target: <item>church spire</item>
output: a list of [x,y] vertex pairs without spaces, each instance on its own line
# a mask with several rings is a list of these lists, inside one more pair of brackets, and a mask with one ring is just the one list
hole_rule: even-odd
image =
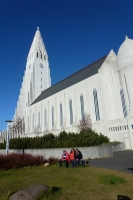
[[38,54],[41,53],[43,55],[47,54],[43,40],[40,32],[39,28],[38,26],[32,43],[28,56],[28,58],[31,57],[33,57],[34,54],[35,56],[38,52]]

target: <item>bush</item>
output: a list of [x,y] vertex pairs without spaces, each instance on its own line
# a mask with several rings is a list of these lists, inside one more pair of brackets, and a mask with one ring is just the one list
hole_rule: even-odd
[[30,154],[21,154],[11,153],[13,154],[5,155],[0,155],[0,169],[6,170],[10,169],[14,169],[22,167],[29,166],[41,165],[45,163],[46,162],[43,156],[33,156]]
[[52,157],[50,157],[47,162],[51,165],[53,165],[59,162],[59,159]]
[[[79,134],[77,133],[68,133],[64,131],[60,132],[61,133],[57,136],[56,136],[51,133],[43,135],[45,136],[31,138],[25,137],[27,138],[18,138],[10,139],[10,149],[36,149],[41,148],[39,149],[50,148],[57,148],[74,147],[78,147],[94,146],[101,145],[105,143],[109,143],[109,139],[108,137],[101,134],[101,133],[99,134],[89,128],[85,129],[87,130],[82,130]],[[5,144],[1,144],[0,147],[0,149],[4,149],[2,148],[5,147]]]

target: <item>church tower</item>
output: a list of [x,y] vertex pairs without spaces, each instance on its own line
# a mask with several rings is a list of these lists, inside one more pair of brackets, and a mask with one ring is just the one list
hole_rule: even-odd
[[20,93],[17,104],[17,109],[16,107],[15,112],[14,119],[16,119],[18,117],[24,117],[26,120],[26,115],[28,106],[41,94],[41,92],[51,86],[51,81],[49,64],[47,51],[46,51],[45,47],[39,28],[37,28],[31,47],[29,51],[27,59],[26,68],[23,78],[21,89],[20,88]]
[[40,32],[38,27],[37,29],[27,58],[26,68],[27,82],[27,105],[30,105],[31,102],[36,99],[36,97],[40,95],[42,91],[46,89],[51,86],[51,82],[49,65],[47,52],[44,45],[43,40]]

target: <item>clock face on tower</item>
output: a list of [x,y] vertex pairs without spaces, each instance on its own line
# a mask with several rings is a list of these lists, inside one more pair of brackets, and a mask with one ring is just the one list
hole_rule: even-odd
[[43,64],[41,63],[38,65],[42,68],[43,68]]

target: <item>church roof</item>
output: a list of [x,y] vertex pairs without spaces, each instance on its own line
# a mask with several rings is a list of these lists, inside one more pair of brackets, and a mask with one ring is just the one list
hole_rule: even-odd
[[46,51],[44,43],[40,32],[39,27],[37,27],[37,30],[35,34],[34,38],[32,42],[32,44],[30,48],[30,50],[28,56],[33,53],[37,54],[35,53],[41,51],[41,52],[46,53]]
[[84,68],[75,73],[61,81],[54,85],[43,91],[42,92],[31,104],[32,105],[46,98],[55,94],[81,81],[98,73],[98,68],[99,70],[101,66],[105,60],[107,56],[105,56],[100,59],[96,61]]

